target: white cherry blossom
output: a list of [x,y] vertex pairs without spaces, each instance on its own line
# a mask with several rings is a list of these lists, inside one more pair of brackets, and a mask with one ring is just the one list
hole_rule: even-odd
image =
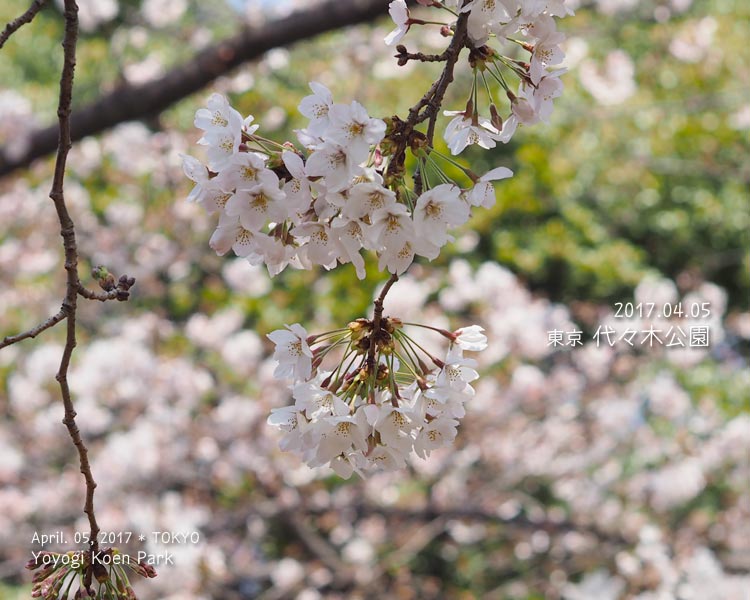
[[315,264],[321,265],[327,268],[331,268],[336,265],[337,253],[336,237],[332,232],[330,226],[324,223],[308,221],[295,226],[290,233],[298,238],[305,238],[304,248],[307,258]]
[[487,348],[487,338],[484,334],[484,328],[477,325],[473,325],[461,328],[455,331],[453,335],[456,335],[455,343],[463,350],[468,351],[481,351]]
[[469,206],[461,197],[459,188],[451,184],[441,184],[423,193],[418,199],[415,206],[413,215],[415,232],[421,238],[429,240],[431,244],[441,248],[451,239],[447,232],[448,227],[454,227],[462,225],[468,220],[470,212]]
[[375,181],[355,184],[349,191],[347,202],[343,207],[342,211],[345,216],[354,219],[359,219],[370,215],[376,211],[388,208],[396,204],[396,196],[394,192],[382,186],[382,183]]
[[284,197],[283,191],[278,188],[278,178],[275,182],[261,183],[248,190],[239,191],[230,198],[226,205],[225,210],[228,215],[239,217],[241,225],[247,230],[258,231],[269,221],[276,222],[284,220],[286,216],[286,211],[280,202]]
[[230,106],[227,98],[221,94],[215,93],[209,97],[207,104],[207,108],[202,108],[197,111],[195,116],[194,125],[208,134],[211,133],[219,133],[228,131],[233,132],[239,132],[243,123],[243,119],[239,112]]
[[473,206],[481,206],[485,208],[491,208],[496,203],[496,197],[494,188],[492,182],[495,181],[508,178],[513,176],[513,172],[509,169],[505,167],[497,167],[479,178],[479,179],[469,191],[466,195],[469,204]]
[[477,117],[476,122],[463,111],[444,111],[445,116],[454,116],[447,126],[444,132],[444,137],[453,155],[458,155],[469,145],[475,144],[486,149],[494,148],[500,132],[497,128],[493,126],[490,120],[484,117]]
[[386,45],[391,46],[399,42],[408,31],[410,26],[409,21],[409,12],[405,0],[393,0],[389,5],[389,13],[397,28],[390,32],[384,39]]
[[258,242],[258,237],[266,237],[246,229],[241,224],[238,217],[222,213],[217,227],[210,239],[209,246],[220,255],[226,254],[231,248],[238,257],[247,258],[253,264],[258,264],[262,259]]
[[447,417],[439,417],[434,419],[424,426],[419,433],[414,443],[414,450],[417,455],[423,458],[427,458],[433,450],[452,444],[457,432],[458,421]]
[[349,186],[354,176],[361,174],[363,170],[358,161],[353,158],[345,147],[333,142],[326,142],[311,154],[307,161],[305,170],[307,175],[313,177],[317,176],[324,177],[327,189],[333,192],[342,190]]
[[350,105],[336,104],[331,107],[329,114],[330,125],[326,131],[326,138],[345,148],[353,161],[358,163],[366,160],[371,145],[377,145],[383,138],[386,126],[383,120],[370,118],[365,108],[356,101],[352,101]]
[[306,330],[299,324],[286,325],[286,330],[276,330],[266,335],[276,346],[273,357],[278,363],[274,373],[275,377],[280,378],[293,377],[299,379],[307,379],[311,376],[312,352],[307,342],[308,335]]
[[304,97],[301,101],[298,108],[301,114],[311,120],[307,130],[312,136],[321,136],[327,129],[329,125],[329,113],[330,109],[333,105],[333,99],[330,90],[325,86],[317,82],[310,82],[309,85],[314,94]]

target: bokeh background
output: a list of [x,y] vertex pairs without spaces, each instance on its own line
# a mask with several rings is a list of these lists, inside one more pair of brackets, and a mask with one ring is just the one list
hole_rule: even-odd
[[[357,282],[351,264],[330,272],[286,272],[274,279],[241,259],[218,257],[207,247],[214,220],[185,199],[190,187],[181,170],[181,152],[202,157],[191,118],[213,90],[226,94],[243,114],[254,114],[267,135],[283,141],[304,124],[295,107],[313,79],[330,86],[337,101],[360,100],[373,116],[401,113],[424,93],[436,72],[429,64],[398,68],[381,39],[392,27],[388,18],[270,52],[146,122],[128,123],[73,146],[65,189],[78,232],[82,275],[97,263],[138,278],[129,303],[81,303],[78,347],[70,375],[81,430],[93,456],[98,520],[104,531],[147,532],[149,539],[129,548],[174,552],[176,564],[137,588],[143,600],[398,598],[621,600],[748,600],[750,596],[750,145],[750,5],[744,0],[601,0],[574,3],[578,13],[560,25],[567,32],[565,89],[550,123],[522,131],[507,146],[461,155],[477,173],[508,165],[517,175],[497,186],[497,205],[480,211],[436,261],[416,263],[387,297],[386,311],[406,319],[453,328],[476,322],[486,327],[491,347],[479,356],[482,375],[454,446],[413,461],[406,471],[344,481],[325,470],[312,470],[278,449],[278,434],[264,423],[270,409],[290,402],[289,391],[272,377],[268,332],[292,321],[318,332],[368,314],[380,277],[370,262],[368,281]],[[86,531],[82,483],[54,378],[64,334],[56,329],[0,352],[0,599],[28,598],[30,575],[21,568],[31,556],[33,533]],[[294,2],[200,2],[192,0],[80,0],[82,25],[75,93],[77,105],[86,104],[121,81],[146,82],[235,30],[243,18],[255,22],[295,8]],[[57,310],[64,285],[57,219],[49,201],[52,162],[43,160],[0,181],[0,337],[26,329]],[[0,146],[22,152],[29,130],[54,122],[63,33],[59,7],[53,3],[0,50]],[[648,329],[708,325],[711,345],[701,348],[595,343],[597,327]],[[710,318],[617,319],[616,302],[710,304]],[[199,532],[198,544],[156,545],[151,531]],[[411,32],[408,45],[432,52],[446,43],[436,31]],[[552,348],[548,331],[582,330],[583,347]],[[462,72],[444,108],[461,108],[469,79]],[[3,0],[0,21],[6,23],[29,5],[22,0]]]

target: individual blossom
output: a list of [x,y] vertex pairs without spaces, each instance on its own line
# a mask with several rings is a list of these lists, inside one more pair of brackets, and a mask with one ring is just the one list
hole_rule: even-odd
[[197,143],[208,146],[208,167],[215,172],[219,172],[228,165],[231,160],[238,151],[241,141],[243,120],[240,114],[234,109],[229,106],[227,99],[219,94],[213,94],[208,100],[208,108],[196,111],[195,126],[204,130],[204,135]]
[[339,249],[337,259],[343,264],[351,262],[355,268],[358,279],[364,279],[366,275],[364,260],[360,253],[363,246],[364,239],[364,235],[361,223],[355,219],[350,220],[342,217],[336,217],[332,222],[331,227],[331,231],[338,243]]
[[480,376],[474,368],[477,362],[473,359],[463,357],[460,346],[458,349],[451,347],[448,352],[441,369],[437,375],[435,380],[436,388],[443,388],[445,387],[462,392],[467,388],[465,387]]
[[350,154],[347,148],[331,141],[327,141],[317,148],[307,159],[305,172],[309,177],[324,177],[326,187],[329,191],[334,192],[342,190],[350,185],[353,178],[363,172],[358,161]]
[[522,82],[519,86],[518,95],[514,94],[508,90],[507,94],[511,102],[511,114],[509,118],[504,121],[502,130],[498,140],[504,143],[508,143],[516,131],[519,125],[524,124],[530,125],[536,123],[540,120],[540,116],[535,105],[533,94],[533,88],[527,86]]
[[301,451],[304,447],[305,441],[305,437],[308,433],[306,428],[307,422],[305,418],[295,406],[286,406],[272,409],[267,421],[268,424],[281,430],[285,433],[278,444],[283,451]]
[[536,22],[534,33],[538,39],[533,46],[532,55],[531,53],[529,75],[533,84],[538,85],[541,79],[546,75],[548,67],[560,64],[566,56],[559,45],[564,41],[565,37],[563,33],[557,31],[554,20],[550,17],[540,17]]
[[382,444],[390,448],[391,452],[406,453],[410,451],[413,444],[412,432],[415,427],[414,423],[407,409],[396,407],[389,403],[385,403],[378,406],[374,405],[365,406],[365,412],[368,407],[374,408],[371,421],[373,428],[379,433]]
[[279,181],[277,176],[270,170],[266,168],[266,156],[256,152],[241,152],[230,158],[221,174],[222,183],[227,191],[233,190],[240,191],[253,189],[257,186],[262,184],[278,186]]
[[269,234],[256,236],[256,254],[251,257],[247,257],[250,264],[257,265],[262,263],[266,264],[269,274],[273,277],[282,271],[289,265],[299,269],[308,269],[312,266],[306,262],[305,257],[299,255],[299,249],[293,244],[286,243],[277,237]]
[[301,114],[311,120],[306,131],[313,136],[322,136],[328,128],[329,124],[329,112],[333,104],[333,99],[330,90],[325,86],[317,82],[310,82],[309,86],[314,93],[303,98],[300,103],[298,108]]
[[284,197],[284,192],[278,188],[278,178],[272,173],[273,177],[267,181],[258,184],[247,190],[239,191],[230,198],[226,205],[225,210],[228,215],[239,217],[242,227],[250,231],[259,231],[268,221],[277,222],[283,221],[286,217],[286,211],[280,202]]
[[371,215],[376,211],[383,209],[387,209],[396,204],[396,196],[394,192],[386,188],[382,184],[382,177],[378,177],[380,181],[369,181],[356,184],[350,188],[347,200],[342,209],[342,213],[347,217],[353,219],[359,219]]
[[470,12],[467,25],[468,35],[475,46],[482,46],[488,41],[491,32],[495,29],[502,23],[508,23],[514,15],[510,15],[504,3],[499,0],[475,0],[468,5],[464,5],[461,12]]
[[531,89],[531,102],[540,120],[544,121],[548,121],[553,109],[553,100],[562,94],[563,85],[559,77],[560,71],[554,73],[548,74],[541,78],[536,87]]
[[450,418],[441,416],[430,421],[423,426],[419,432],[414,443],[414,450],[417,455],[422,458],[427,458],[433,450],[450,445],[456,437],[457,431],[458,421]]
[[345,148],[354,162],[362,162],[367,158],[370,146],[378,144],[383,138],[386,126],[383,120],[370,118],[365,108],[354,100],[350,105],[334,104],[329,111],[329,126],[326,132],[326,139],[330,140]]
[[481,351],[487,348],[487,338],[484,334],[484,328],[476,324],[456,330],[453,334],[455,338],[454,342],[463,350],[468,351]]
[[444,138],[453,155],[459,155],[467,146],[476,144],[485,149],[494,148],[500,132],[489,119],[483,117],[467,115],[465,111],[444,111],[445,116],[454,116],[447,126],[444,132]]
[[294,377],[298,379],[308,379],[311,373],[313,355],[307,341],[308,335],[305,329],[300,324],[286,325],[286,330],[275,330],[266,336],[276,345],[273,357],[279,363],[274,373],[274,377],[280,378],[289,377]]
[[336,243],[336,238],[329,225],[323,222],[308,221],[295,226],[290,233],[302,241],[304,250],[308,259],[314,264],[321,265],[329,269],[335,267],[338,250]]
[[227,201],[232,197],[232,192],[225,191],[225,178],[221,175],[214,177],[210,177],[208,170],[201,162],[194,158],[186,155],[182,155],[183,163],[183,169],[187,177],[196,184],[195,185],[188,196],[188,201],[201,204],[208,213],[212,214],[219,211],[223,211]]
[[349,410],[346,404],[330,390],[322,386],[324,381],[332,376],[331,372],[321,371],[311,380],[297,383],[292,386],[292,395],[295,401],[296,410],[303,411],[313,420],[321,417],[348,414]]
[[217,227],[209,241],[209,245],[218,255],[225,255],[231,248],[238,257],[247,258],[253,264],[260,264],[262,257],[260,253],[259,238],[266,237],[256,231],[248,230],[241,225],[239,217],[222,213]]
[[408,31],[410,26],[410,15],[405,0],[394,0],[389,5],[389,13],[397,28],[390,32],[384,39],[386,45],[391,46],[399,42]]
[[369,247],[378,251],[379,257],[378,268],[394,274],[403,273],[413,261],[416,254],[422,255],[432,260],[439,254],[439,248],[431,240],[417,237],[414,223],[406,207],[400,203],[377,211],[371,217],[372,223],[365,235]]
[[508,178],[513,176],[513,172],[509,169],[505,167],[497,167],[480,177],[466,195],[467,200],[471,206],[481,206],[485,208],[490,208],[495,205],[496,200],[495,191],[492,182],[495,181]]
[[347,456],[354,451],[366,452],[368,432],[364,411],[360,409],[351,414],[326,416],[311,425],[312,431],[317,440],[317,448],[313,464],[317,463],[321,465],[329,463],[339,455]]
[[286,218],[295,224],[301,222],[302,216],[310,207],[313,201],[311,183],[307,177],[303,160],[298,154],[289,150],[285,150],[282,154],[282,159],[292,178],[285,182],[283,187],[284,197],[280,202],[286,213]]
[[441,184],[423,193],[417,200],[413,214],[415,232],[419,238],[426,239],[436,246],[441,247],[449,241],[450,237],[447,233],[448,227],[454,227],[462,225],[468,220],[470,213],[469,205],[461,198],[460,190],[457,186],[450,184]]
[[239,131],[243,123],[243,119],[239,112],[230,106],[227,98],[221,94],[215,93],[209,97],[207,104],[207,108],[201,108],[196,113],[193,125],[202,130],[207,134],[214,134],[229,131]]

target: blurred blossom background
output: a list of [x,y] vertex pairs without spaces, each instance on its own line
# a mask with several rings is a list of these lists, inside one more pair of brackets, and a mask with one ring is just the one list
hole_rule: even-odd
[[[343,481],[326,469],[312,470],[278,448],[279,434],[264,423],[270,409],[290,403],[290,391],[274,379],[267,332],[294,321],[321,332],[369,314],[379,280],[372,260],[367,282],[358,282],[350,264],[331,272],[285,272],[274,279],[241,259],[215,256],[208,246],[214,219],[185,201],[191,183],[182,174],[180,154],[200,155],[192,117],[213,90],[226,94],[243,114],[253,114],[268,138],[288,140],[303,122],[296,108],[312,79],[328,85],[338,101],[357,99],[376,117],[401,113],[423,95],[439,67],[428,64],[399,68],[381,39],[393,26],[387,19],[272,51],[146,122],[128,123],[73,145],[65,191],[77,227],[82,275],[98,264],[138,278],[129,303],[81,303],[78,346],[70,375],[81,430],[92,455],[98,522],[104,531],[148,533],[145,542],[130,541],[131,551],[173,552],[176,565],[157,568],[158,577],[138,585],[139,598],[147,600],[381,598],[413,599],[742,600],[750,599],[750,67],[750,5],[743,0],[568,0],[578,14],[562,21],[568,72],[550,124],[519,132],[510,145],[461,155],[477,174],[505,164],[517,175],[497,185],[497,205],[478,214],[437,261],[416,263],[386,299],[387,314],[450,329],[477,322],[486,328],[490,347],[479,355],[481,377],[454,446],[412,461],[405,471]],[[83,486],[54,377],[64,342],[60,327],[0,351],[0,599],[28,598],[31,576],[21,568],[31,556],[33,533],[86,531]],[[80,107],[121,82],[148,82],[234,30],[243,18],[254,24],[311,3],[172,0],[79,0],[82,26],[74,102]],[[58,310],[64,284],[57,220],[48,197],[53,163],[45,159],[0,181],[0,338],[25,329]],[[9,153],[24,153],[30,131],[55,119],[62,28],[58,1],[0,50],[0,145]],[[602,341],[599,328],[651,328],[708,326],[710,344],[699,348]],[[710,316],[616,318],[617,303],[710,304]],[[406,39],[410,48],[437,52],[446,44],[436,31],[414,29]],[[152,531],[199,532],[199,543],[157,544]],[[460,109],[471,82],[463,69],[443,108]],[[552,331],[582,331],[582,346],[553,347],[548,340]],[[3,0],[0,22],[9,22],[29,6],[23,0]]]

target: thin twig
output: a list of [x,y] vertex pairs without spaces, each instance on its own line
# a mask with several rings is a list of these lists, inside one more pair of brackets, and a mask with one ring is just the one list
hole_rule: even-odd
[[[64,0],[65,31],[63,44],[64,58],[60,82],[60,91],[58,107],[59,131],[58,149],[50,198],[53,200],[61,227],[67,276],[66,291],[63,307],[67,317],[67,327],[66,342],[58,372],[56,378],[60,385],[65,412],[64,422],[79,454],[80,470],[86,482],[86,496],[84,510],[88,517],[90,529],[90,548],[93,553],[98,549],[98,538],[99,530],[94,511],[94,491],[96,486],[88,459],[88,452],[75,421],[76,413],[68,383],[67,376],[73,351],[76,345],[76,320],[77,300],[80,284],[78,273],[78,255],[74,223],[67,209],[64,197],[64,181],[67,156],[71,146],[70,119],[78,33],[78,8],[76,0]],[[88,588],[91,583],[91,575],[88,571],[85,584]]]
[[86,288],[81,284],[79,284],[78,289],[78,294],[87,299],[92,300],[97,300],[101,302],[117,299],[118,294],[118,290],[115,290],[100,292],[93,291]]
[[0,349],[29,338],[34,338],[47,329],[52,327],[66,318],[68,312],[64,309],[61,309],[58,313],[50,317],[43,322],[29,330],[12,336],[6,336],[0,343]]
[[417,123],[429,118],[427,141],[429,147],[433,147],[434,131],[437,118],[444,97],[448,87],[454,78],[454,68],[461,51],[466,45],[468,38],[467,32],[468,20],[468,13],[462,13],[457,22],[453,38],[445,52],[446,58],[446,64],[430,99],[424,111],[419,117]]
[[46,0],[34,0],[31,6],[26,12],[16,19],[7,24],[0,36],[0,48],[2,48],[11,35],[21,27],[31,22],[39,11],[43,8],[46,3]]
[[[391,135],[391,139],[396,145],[391,162],[388,167],[386,175],[392,177],[398,177],[403,173],[407,148],[420,138],[425,141],[428,150],[433,146],[435,123],[447,89],[454,78],[454,69],[462,49],[469,43],[467,33],[468,13],[462,13],[458,19],[452,39],[447,49],[439,55],[424,56],[423,60],[429,62],[443,61],[446,63],[438,79],[434,81],[430,88],[415,105],[410,108],[405,122],[396,120],[396,131]],[[421,170],[418,166],[414,175],[414,193],[418,195],[422,194],[424,182]],[[399,64],[405,64],[407,59],[415,59],[419,56],[401,52],[395,56],[399,59]],[[429,118],[427,134],[423,134],[417,131],[415,127]]]

